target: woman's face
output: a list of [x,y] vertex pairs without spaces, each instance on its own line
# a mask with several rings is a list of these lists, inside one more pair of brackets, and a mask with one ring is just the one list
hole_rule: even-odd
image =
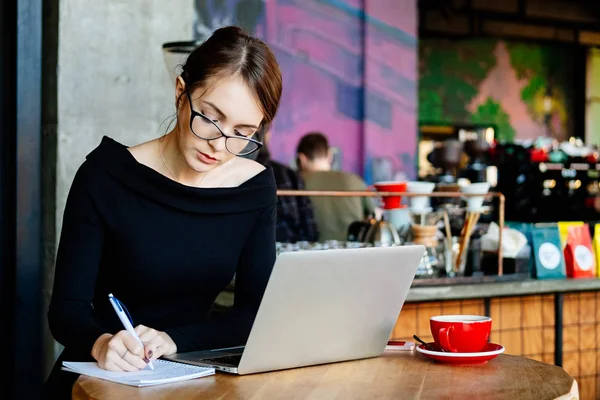
[[[199,88],[188,95],[185,91],[185,85],[180,77],[177,81],[176,96],[182,100],[177,115],[179,149],[189,167],[197,172],[207,172],[235,157],[235,153],[245,152],[254,146],[245,139],[257,139],[256,133],[263,119],[263,115],[253,93],[245,82],[239,77],[234,76],[220,81],[209,89]],[[199,115],[194,116],[191,128],[190,123],[192,116],[189,99],[191,99],[191,107],[194,111],[207,117],[213,124]],[[226,140],[219,131],[218,127],[224,133],[232,138]]]

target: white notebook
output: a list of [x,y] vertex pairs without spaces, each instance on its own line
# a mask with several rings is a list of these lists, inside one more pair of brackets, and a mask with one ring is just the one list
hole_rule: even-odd
[[215,374],[215,369],[173,362],[159,359],[153,362],[155,370],[153,372],[148,366],[143,370],[132,372],[122,372],[108,371],[100,368],[96,362],[63,362],[62,370],[88,376],[132,386],[141,387],[183,381]]

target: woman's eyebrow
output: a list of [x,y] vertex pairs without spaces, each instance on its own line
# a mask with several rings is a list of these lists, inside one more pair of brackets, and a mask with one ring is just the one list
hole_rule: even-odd
[[[217,114],[219,114],[220,119],[221,118],[226,119],[226,115],[213,103],[210,102],[206,100],[202,101],[207,104],[214,109]],[[243,124],[236,126],[239,127],[245,127],[254,129],[258,129],[259,128],[255,125],[249,124]]]
[[220,117],[224,119],[226,118],[226,115],[214,104],[206,100],[202,100],[203,102],[207,104],[215,110],[219,115],[219,117]]

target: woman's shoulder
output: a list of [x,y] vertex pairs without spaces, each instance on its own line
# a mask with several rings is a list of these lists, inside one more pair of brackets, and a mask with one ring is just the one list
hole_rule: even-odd
[[224,165],[223,178],[222,187],[238,187],[243,185],[248,182],[249,182],[258,177],[264,172],[268,172],[265,166],[253,160],[239,157],[235,157]]

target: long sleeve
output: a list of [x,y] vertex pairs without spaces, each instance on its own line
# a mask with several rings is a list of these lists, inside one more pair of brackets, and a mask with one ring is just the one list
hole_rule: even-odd
[[69,193],[64,214],[62,230],[57,256],[54,286],[48,316],[50,330],[57,341],[79,353],[88,355],[96,339],[108,331],[97,325],[92,313],[92,301],[104,240],[104,230],[90,191],[94,181],[89,164],[83,164],[77,173]]
[[276,205],[266,208],[261,212],[254,227],[251,232],[240,256],[236,274],[234,307],[232,311],[215,320],[166,329],[165,332],[176,342],[178,352],[184,352],[197,350],[240,345],[245,344],[261,301],[276,258],[275,241]]

